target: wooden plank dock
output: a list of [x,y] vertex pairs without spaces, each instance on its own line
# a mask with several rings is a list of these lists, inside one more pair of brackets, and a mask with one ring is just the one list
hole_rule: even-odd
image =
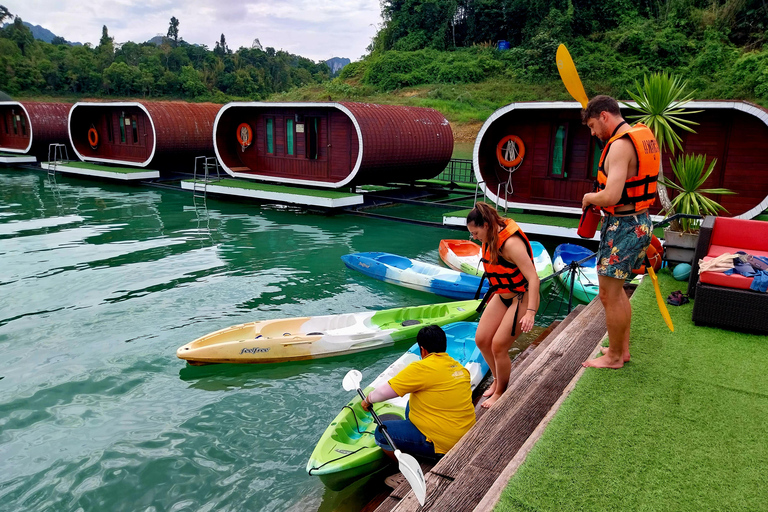
[[523,353],[514,361],[508,389],[493,408],[481,411],[478,422],[449,453],[425,474],[427,486],[427,500],[424,506],[420,507],[408,484],[404,483],[379,505],[375,512],[436,511],[468,512],[492,509],[507,482],[522,462],[550,419],[583,372],[582,362],[594,354],[606,335],[604,310],[599,300],[593,300],[590,304],[576,309],[537,347]]

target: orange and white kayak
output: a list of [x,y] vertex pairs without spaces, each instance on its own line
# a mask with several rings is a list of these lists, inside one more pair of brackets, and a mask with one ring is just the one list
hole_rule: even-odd
[[482,276],[484,269],[481,259],[481,247],[472,241],[466,240],[445,239],[440,241],[439,246],[439,255],[443,262],[449,267],[457,271],[473,275]]

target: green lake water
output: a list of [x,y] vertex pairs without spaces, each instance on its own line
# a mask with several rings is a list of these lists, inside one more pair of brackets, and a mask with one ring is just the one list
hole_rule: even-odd
[[[377,281],[345,268],[339,256],[357,251],[385,251],[433,262],[439,261],[437,248],[440,238],[465,238],[466,232],[347,215],[325,216],[288,208],[209,200],[205,209],[187,192],[107,183],[58,176],[54,181],[43,172],[0,168],[0,413],[0,511],[98,510],[209,511],[356,510],[380,489],[380,478],[334,493],[304,471],[307,459],[324,429],[351,396],[340,387],[346,371],[357,367],[369,382],[408,348],[403,345],[340,358],[276,365],[216,365],[192,368],[174,356],[176,348],[206,333],[238,323],[273,318],[340,313],[442,302],[448,300]],[[538,319],[543,326],[564,313],[561,306]]]

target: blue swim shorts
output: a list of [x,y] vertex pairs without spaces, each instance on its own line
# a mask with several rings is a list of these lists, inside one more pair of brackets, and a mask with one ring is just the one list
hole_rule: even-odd
[[621,279],[627,279],[632,277],[632,271],[641,267],[651,241],[652,231],[652,222],[647,211],[641,214],[624,216],[613,216],[609,215],[603,218],[600,244],[597,257],[597,271],[598,275]]

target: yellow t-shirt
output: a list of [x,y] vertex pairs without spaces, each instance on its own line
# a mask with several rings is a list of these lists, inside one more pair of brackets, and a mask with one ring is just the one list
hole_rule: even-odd
[[469,371],[446,353],[430,353],[423,359],[410,364],[389,381],[390,386],[400,396],[411,393],[409,401],[410,406],[409,419],[434,445],[436,453],[447,453],[475,423],[475,417]]

